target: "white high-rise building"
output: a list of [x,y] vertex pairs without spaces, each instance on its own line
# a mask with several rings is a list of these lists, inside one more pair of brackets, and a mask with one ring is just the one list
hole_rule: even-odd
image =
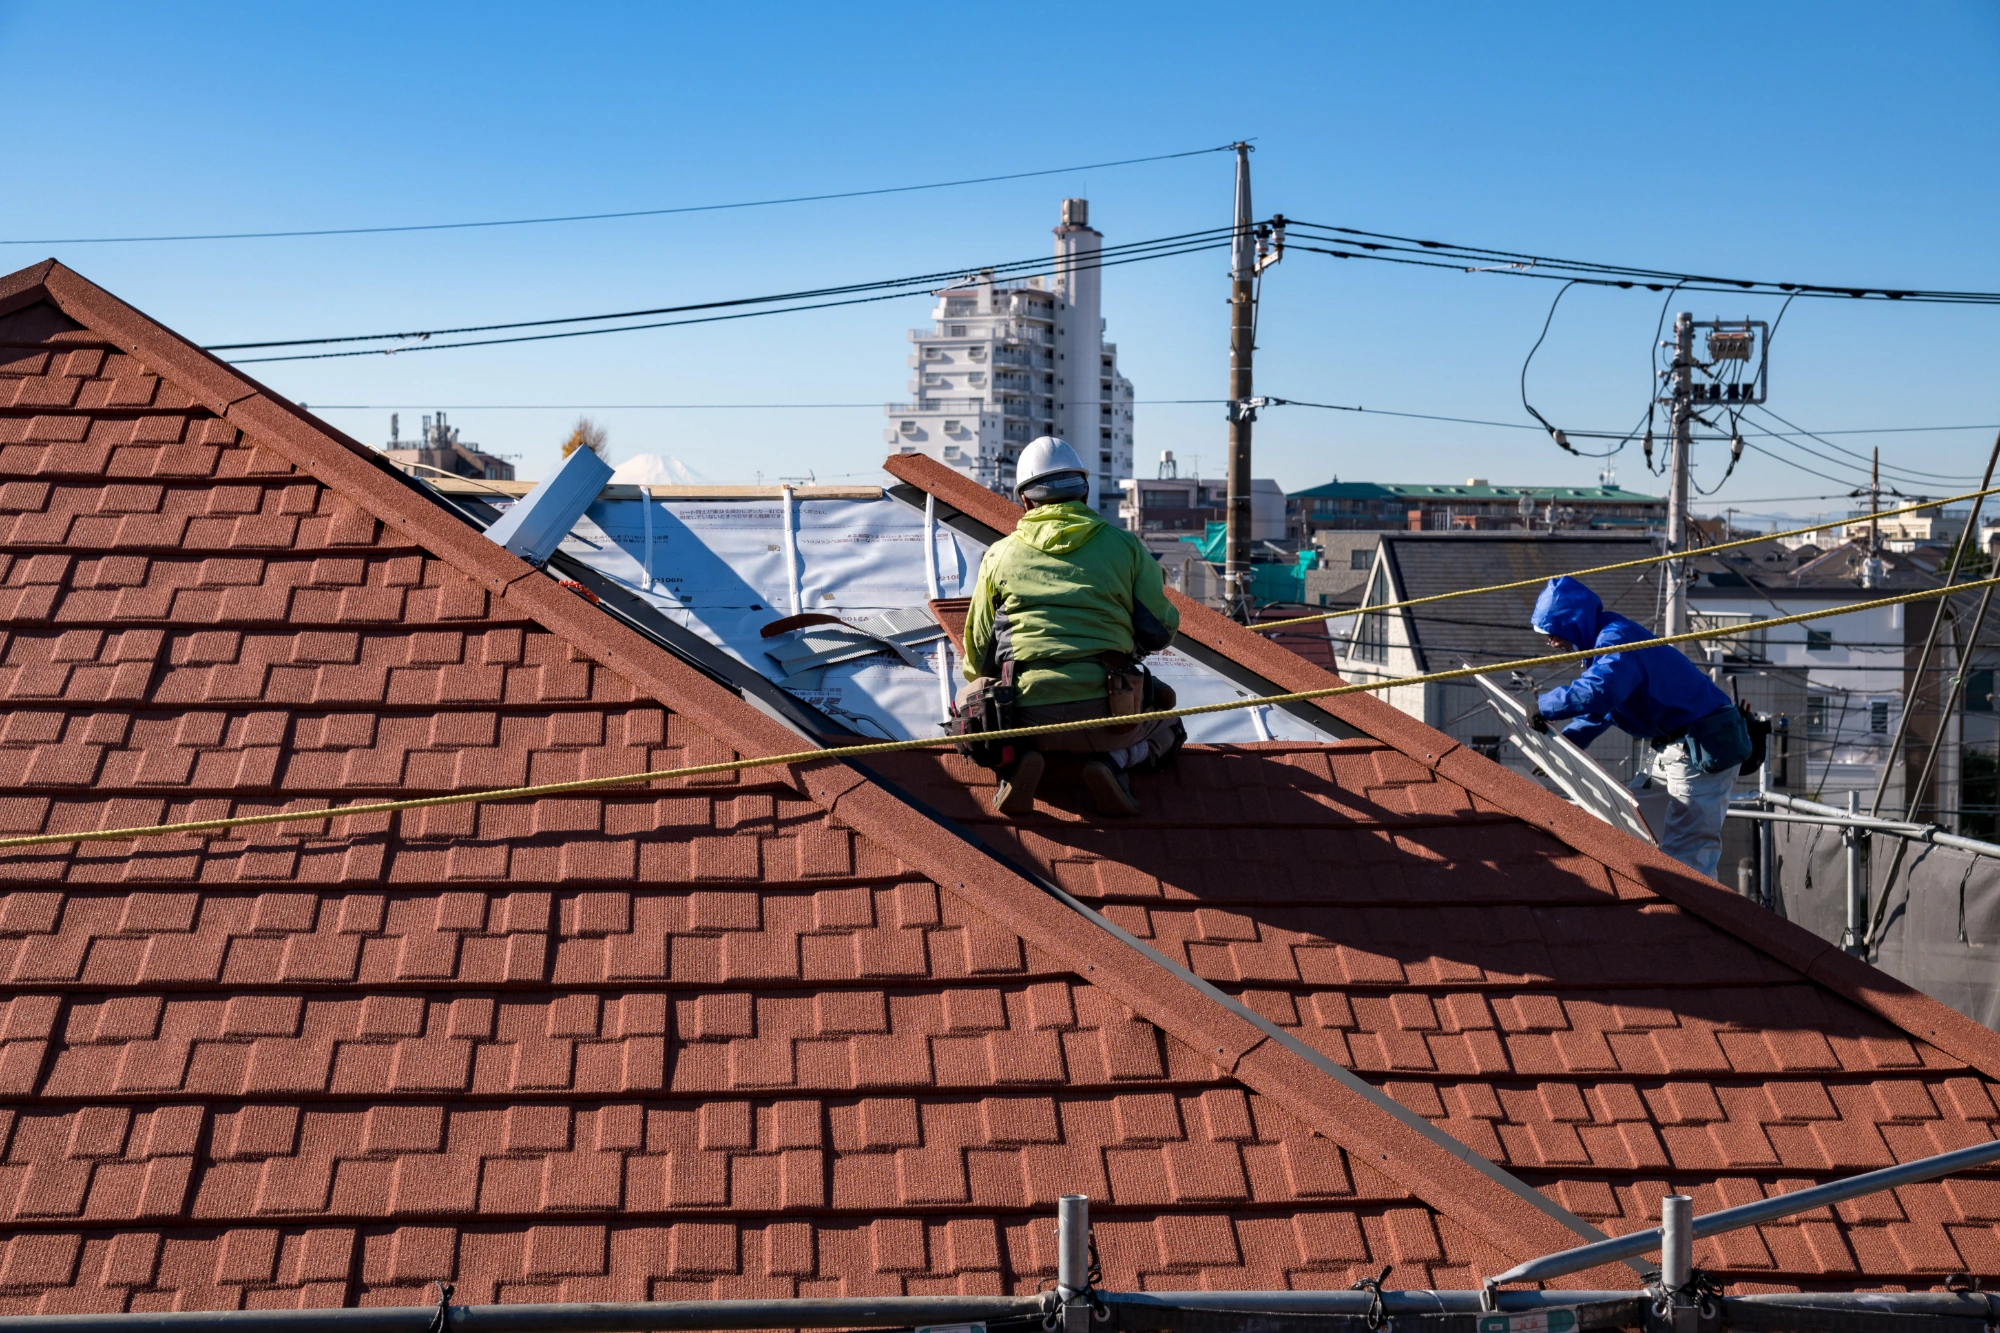
[[911,330],[912,402],[885,407],[890,423],[884,437],[904,453],[922,452],[1004,495],[1010,492],[1019,450],[1035,437],[1051,433],[1068,440],[1093,470],[1090,503],[1108,520],[1117,524],[1122,479],[1133,477],[1133,385],[1118,372],[1115,345],[1104,341],[1098,256],[1103,236],[1088,225],[1088,201],[1063,200],[1061,224],[1054,230],[1056,263],[1051,278],[1032,277],[1019,284],[995,283],[990,273],[940,294],[933,330]]

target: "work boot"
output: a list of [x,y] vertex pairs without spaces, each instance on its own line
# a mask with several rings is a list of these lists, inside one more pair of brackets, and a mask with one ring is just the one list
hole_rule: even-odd
[[1045,758],[1039,750],[1030,750],[1021,756],[1011,768],[1002,773],[993,801],[993,807],[997,813],[1012,817],[1024,816],[1033,812],[1036,791],[1045,769]]
[[1082,780],[1099,814],[1116,817],[1131,817],[1140,813],[1140,806],[1131,793],[1128,777],[1123,769],[1103,759],[1092,759],[1082,769]]

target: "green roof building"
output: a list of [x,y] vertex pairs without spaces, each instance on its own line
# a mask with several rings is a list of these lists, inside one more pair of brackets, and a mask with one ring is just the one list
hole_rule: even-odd
[[1334,481],[1287,496],[1288,526],[1293,536],[1306,540],[1321,530],[1375,531],[1540,530],[1643,532],[1665,527],[1667,500],[1606,485],[1584,487],[1495,485],[1476,477],[1461,485],[1409,484]]

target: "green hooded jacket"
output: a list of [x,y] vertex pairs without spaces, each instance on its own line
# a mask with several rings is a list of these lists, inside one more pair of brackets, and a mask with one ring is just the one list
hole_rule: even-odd
[[1108,651],[1140,655],[1166,648],[1178,628],[1178,613],[1166,597],[1159,565],[1135,535],[1108,524],[1086,505],[1075,501],[1032,508],[1020,521],[1015,532],[989,548],[981,562],[965,626],[966,679],[998,675],[1006,660],[1017,662],[1016,683],[1024,707],[1064,703],[1105,697],[1105,669],[1097,654]]

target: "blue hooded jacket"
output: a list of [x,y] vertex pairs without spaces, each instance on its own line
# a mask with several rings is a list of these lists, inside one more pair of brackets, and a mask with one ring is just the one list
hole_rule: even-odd
[[1580,747],[1588,745],[1610,725],[1647,739],[1680,733],[1698,720],[1732,705],[1728,695],[1674,646],[1660,646],[1629,652],[1616,651],[1618,645],[1654,639],[1656,634],[1631,620],[1606,610],[1598,596],[1585,585],[1565,575],[1552,579],[1539,596],[1531,618],[1534,629],[1577,646],[1612,650],[1590,659],[1579,679],[1541,694],[1538,709],[1548,719],[1577,718],[1562,734]]

